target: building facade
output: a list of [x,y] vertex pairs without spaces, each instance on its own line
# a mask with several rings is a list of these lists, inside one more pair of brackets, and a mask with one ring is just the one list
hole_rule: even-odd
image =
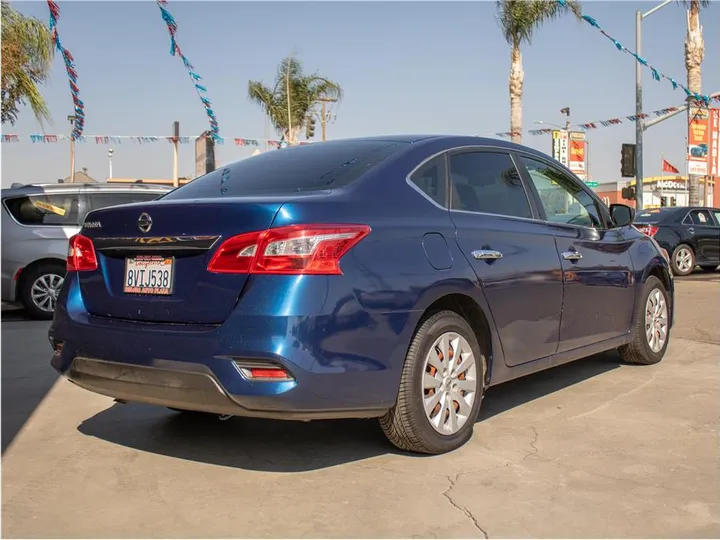
[[[689,194],[687,184],[687,176],[675,175],[647,177],[643,179],[643,208],[655,208],[665,206],[689,206]],[[621,190],[625,187],[635,187],[635,179],[625,182],[602,183],[594,190],[603,200],[607,204],[622,203],[635,207],[635,201],[623,199]],[[705,178],[700,178],[700,197],[706,201],[702,205],[720,208],[720,189],[715,189],[718,177],[710,180],[706,189]]]

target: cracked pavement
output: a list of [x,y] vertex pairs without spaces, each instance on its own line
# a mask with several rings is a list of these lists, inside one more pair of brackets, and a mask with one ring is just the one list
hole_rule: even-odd
[[48,366],[49,350],[45,337],[46,324],[3,315],[2,335],[3,481],[2,537],[151,538],[287,537],[304,538],[344,537],[483,538],[522,537],[620,538],[643,537],[692,538],[720,537],[720,449],[717,443],[720,414],[720,328],[720,283],[678,281],[678,314],[670,349],[662,364],[647,367],[619,365],[616,354],[601,355],[490,389],[472,440],[460,450],[443,456],[416,456],[394,451],[372,420],[296,423],[234,418],[224,422],[181,417],[163,409],[137,405],[120,405],[56,379]]

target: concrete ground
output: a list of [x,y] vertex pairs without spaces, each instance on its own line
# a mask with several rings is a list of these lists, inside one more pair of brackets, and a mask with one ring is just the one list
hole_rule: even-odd
[[655,367],[621,366],[615,353],[601,355],[490,389],[471,443],[453,453],[433,458],[397,453],[385,440],[373,420],[293,423],[241,419],[201,421],[183,418],[167,410],[139,405],[119,405],[57,379],[48,364],[47,323],[25,321],[20,313],[2,313],[2,537],[432,537],[634,537],[697,538],[720,537],[720,449],[717,442],[720,413],[720,278],[715,274],[677,280],[677,323],[666,359]]

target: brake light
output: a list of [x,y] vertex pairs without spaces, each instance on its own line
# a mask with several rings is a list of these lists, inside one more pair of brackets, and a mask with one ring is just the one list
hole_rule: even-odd
[[363,225],[293,225],[259,232],[246,233],[232,237],[221,244],[208,265],[208,271],[216,273],[317,275],[342,275],[339,265],[340,260],[349,250],[370,233],[370,227]]
[[97,258],[95,253],[94,246],[91,239],[78,233],[69,239],[69,243],[66,267],[67,271],[92,271],[98,268]]
[[641,232],[651,237],[654,237],[656,233],[657,233],[659,229],[657,226],[651,225],[636,225],[636,228]]

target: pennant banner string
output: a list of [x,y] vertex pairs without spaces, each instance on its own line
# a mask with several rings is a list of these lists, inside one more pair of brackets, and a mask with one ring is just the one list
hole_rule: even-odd
[[210,125],[210,136],[216,140],[220,138],[219,133],[219,126],[210,99],[206,96],[207,88],[201,83],[202,77],[196,73],[194,67],[182,52],[176,40],[176,35],[178,27],[173,15],[167,10],[167,0],[155,0],[158,6],[162,17],[168,29],[171,44],[170,53],[173,56],[179,56],[185,67],[208,117]]
[[[16,143],[26,140],[33,143],[53,144],[72,139],[77,143],[114,144],[122,144],[123,140],[139,144],[152,143],[163,141],[174,142],[175,138],[171,136],[127,135],[97,135],[71,136],[63,134],[32,134],[28,135],[8,134],[2,134],[0,141],[4,143]],[[283,140],[246,138],[241,136],[230,139],[237,147],[259,147],[261,143],[267,143],[270,148],[283,148],[288,146]],[[177,138],[180,144],[188,144],[206,136],[185,136]],[[214,138],[216,144],[224,144],[228,139],[221,137]],[[298,141],[297,145],[312,144],[308,141]]]
[[64,62],[69,81],[74,107],[74,120],[72,133],[72,137],[76,138],[81,137],[84,127],[85,114],[83,101],[79,98],[79,89],[77,85],[78,76],[75,68],[74,59],[72,55],[61,43],[58,32],[57,25],[60,14],[59,6],[55,0],[47,0],[50,13],[49,20],[49,26],[52,36],[52,41],[54,46],[62,57]]
[[[612,42],[619,51],[626,53],[635,58],[636,61],[651,71],[652,77],[655,81],[668,80],[675,91],[678,87],[683,89],[688,97],[692,97],[697,101],[702,101],[707,105],[710,101],[710,97],[706,95],[702,95],[695,92],[690,91],[687,87],[673,79],[654,67],[645,59],[640,56],[635,52],[627,48],[616,39],[607,33],[594,18],[587,15],[582,15],[582,19],[597,30],[604,36]],[[563,7],[567,7],[567,0],[554,0]]]

